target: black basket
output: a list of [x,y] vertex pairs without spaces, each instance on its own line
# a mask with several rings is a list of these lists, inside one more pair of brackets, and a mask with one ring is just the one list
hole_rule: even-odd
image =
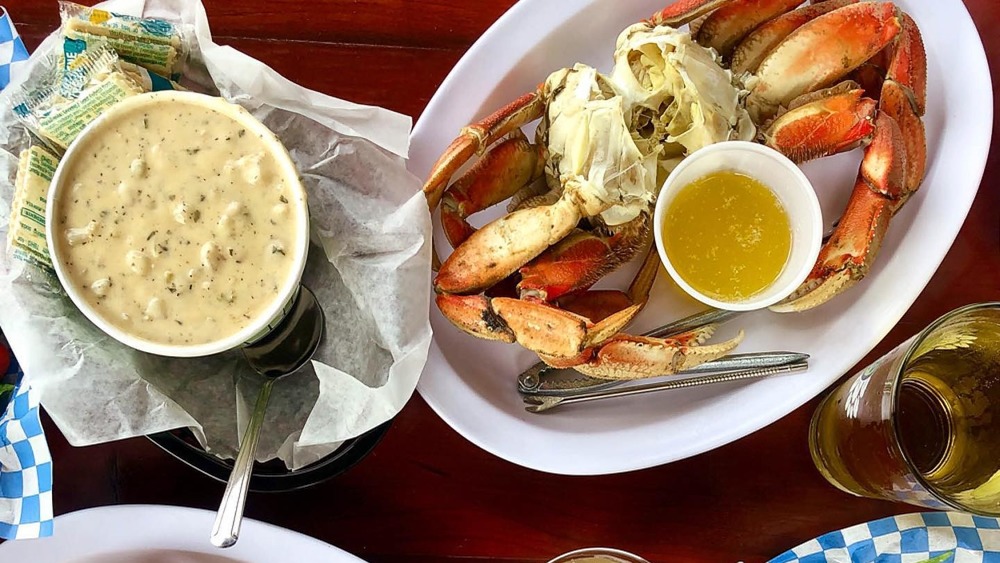
[[[358,437],[344,442],[337,450],[324,458],[299,470],[289,471],[280,460],[255,464],[249,487],[253,492],[288,492],[313,486],[345,472],[365,458],[381,440],[392,424],[391,420]],[[220,482],[228,481],[234,461],[221,459],[203,450],[189,430],[184,429],[148,435],[148,439],[174,457],[202,473]]]

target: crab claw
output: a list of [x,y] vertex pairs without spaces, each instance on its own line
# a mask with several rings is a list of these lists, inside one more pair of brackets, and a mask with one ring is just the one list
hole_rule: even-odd
[[817,4],[812,4],[787,13],[765,23],[756,29],[740,42],[732,54],[731,68],[735,75],[741,75],[746,72],[755,72],[766,56],[789,35],[806,23],[826,13],[857,2],[859,0],[826,0]]
[[422,189],[432,211],[438,206],[452,176],[475,155],[484,153],[493,143],[542,115],[545,108],[545,100],[540,87],[537,91],[526,94],[477,123],[464,128],[459,136],[449,145],[433,167]]
[[864,90],[849,81],[834,88],[801,97],[792,104],[791,109],[771,122],[762,133],[766,144],[799,163],[852,149],[871,139],[875,129],[874,120],[877,104],[875,100],[864,97]]
[[516,338],[512,330],[493,308],[491,298],[481,294],[467,296],[447,294],[436,295],[436,304],[443,315],[454,325],[467,334],[484,339],[509,343],[515,342]]
[[862,2],[843,7],[815,18],[795,31],[769,53],[757,70],[747,102],[749,111],[756,122],[760,123],[773,116],[802,94],[830,86],[880,52],[898,36],[902,28],[899,10],[891,3]]
[[[517,298],[443,293],[436,297],[436,302],[443,315],[453,324],[468,334],[484,339],[518,344],[537,353],[551,365],[563,367],[575,367],[579,364],[595,361],[595,370],[610,370],[620,349],[630,342],[632,347],[642,347],[641,342],[650,342],[652,358],[658,363],[648,366],[617,365],[614,369],[615,378],[630,379],[649,376],[653,372],[666,369],[664,365],[688,365],[683,361],[699,363],[713,359],[711,347],[688,353],[675,342],[656,339],[640,339],[634,342],[620,333],[644,307],[659,267],[658,255],[650,249],[627,294],[615,291],[588,291],[567,295],[558,301],[561,309],[532,296]],[[601,360],[600,352],[608,342],[620,342],[608,349],[607,360]],[[669,352],[672,359],[662,357]],[[643,351],[632,351],[635,356]],[[659,375],[671,372],[660,371]]]
[[876,132],[872,143],[866,148],[860,172],[846,210],[834,234],[822,249],[816,265],[803,284],[786,300],[770,308],[777,312],[791,312],[807,310],[824,303],[865,277],[878,252],[891,218],[908,193],[905,186],[906,168],[906,150],[900,128],[890,116],[880,112],[876,120]]
[[504,297],[490,298],[484,295],[466,296],[444,294],[436,297],[437,304],[444,315],[456,326],[468,334],[485,339],[518,344],[537,353],[557,358],[577,358],[585,351],[611,338],[628,325],[641,310],[644,303],[630,303],[624,309],[615,312],[595,323],[586,317],[566,310],[559,309],[543,302]]
[[521,296],[550,302],[566,295],[587,289],[606,275],[632,259],[647,241],[649,228],[647,215],[643,214],[632,221],[615,228],[610,236],[602,236],[593,232],[576,230],[519,270],[522,279],[517,286]]
[[909,88],[915,112],[922,117],[925,113],[927,92],[927,64],[925,48],[920,31],[912,17],[904,13],[902,17],[903,21],[903,32],[889,56],[887,72],[887,78]]
[[921,184],[925,175],[927,154],[926,133],[922,119],[913,109],[909,93],[905,87],[894,81],[888,79],[883,85],[879,107],[881,111],[891,116],[901,129],[906,150],[907,159],[906,186],[907,195],[911,194],[917,190]]
[[698,43],[704,46],[713,48],[728,61],[737,44],[756,28],[762,24],[793,9],[803,2],[800,0],[735,0],[712,13],[698,29],[697,38]]
[[655,26],[664,25],[677,28],[689,23],[716,10],[734,0],[678,0],[669,6],[653,15],[647,22]]
[[531,144],[520,130],[515,130],[508,139],[498,143],[465,174],[446,190],[441,201],[441,220],[443,229],[452,246],[456,247],[466,240],[476,230],[466,221],[469,216],[509,198],[542,175],[544,163],[535,146]]
[[903,14],[903,33],[890,51],[886,80],[881,90],[880,109],[888,114],[897,122],[902,132],[907,154],[907,176],[906,185],[907,191],[911,194],[918,189],[925,175],[927,154],[926,135],[922,117],[926,109],[927,69],[925,48],[918,28],[910,16]]
[[488,224],[473,234],[449,256],[440,269],[434,283],[436,291],[440,293],[465,294],[481,291],[503,280],[573,231],[583,216],[571,194],[567,192],[564,196],[551,205],[518,210]]
[[589,361],[576,365],[575,369],[591,377],[615,380],[670,375],[725,356],[739,345],[745,336],[741,330],[735,338],[716,344],[704,345],[677,339],[658,339],[620,334],[609,340],[599,347]]

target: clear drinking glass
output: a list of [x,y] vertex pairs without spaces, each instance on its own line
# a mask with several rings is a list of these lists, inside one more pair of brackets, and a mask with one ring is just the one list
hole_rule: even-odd
[[810,426],[810,448],[815,465],[828,481],[846,492],[860,496],[904,502],[933,509],[954,509],[991,516],[1000,516],[1000,302],[970,305],[950,312],[844,383],[821,402]]

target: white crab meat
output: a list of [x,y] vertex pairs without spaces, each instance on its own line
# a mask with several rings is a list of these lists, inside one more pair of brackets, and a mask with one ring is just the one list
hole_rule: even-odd
[[549,77],[546,86],[547,91],[556,92],[548,108],[547,127],[549,158],[547,168],[549,174],[558,180],[563,190],[573,192],[587,216],[601,216],[607,225],[623,225],[648,209],[655,197],[656,183],[656,159],[646,156],[634,142],[629,125],[625,119],[625,108],[629,103],[613,89],[607,78],[590,67],[578,64],[574,68],[561,70]]
[[629,105],[627,109],[637,131],[652,144],[659,146],[664,142],[682,147],[666,148],[667,152],[676,152],[676,158],[663,158],[667,173],[686,155],[711,144],[729,140],[752,140],[757,131],[747,111],[742,107],[741,100],[747,93],[729,71],[721,67],[716,51],[696,44],[689,33],[664,26],[654,27],[641,22],[628,28],[619,36],[615,56],[615,66],[610,79]]

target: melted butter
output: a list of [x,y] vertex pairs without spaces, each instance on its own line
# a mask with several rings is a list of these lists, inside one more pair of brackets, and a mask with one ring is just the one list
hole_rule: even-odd
[[791,247],[791,228],[787,213],[773,192],[760,182],[748,176],[728,171],[710,174],[682,188],[668,207],[663,224],[663,240],[668,257],[680,276],[694,289],[712,298],[726,302],[736,302],[748,299],[769,287],[780,275],[788,259]]
[[293,266],[301,190],[293,189],[266,142],[233,118],[202,105],[165,100],[136,107],[103,124],[100,134],[88,135],[67,172],[70,180],[54,214],[66,273],[97,313],[118,328],[146,341],[177,345],[201,344],[232,336],[249,325],[273,303]]

